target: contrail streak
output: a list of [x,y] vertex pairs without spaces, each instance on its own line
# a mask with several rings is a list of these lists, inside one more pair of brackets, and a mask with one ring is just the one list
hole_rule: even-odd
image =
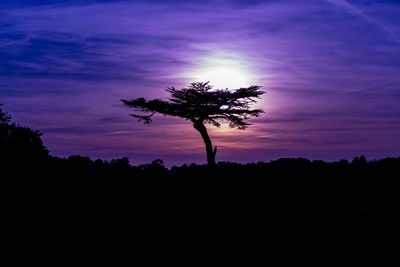
[[385,25],[374,19],[366,14],[361,10],[355,6],[349,3],[345,0],[325,0],[328,2],[346,10],[350,13],[354,14],[371,23],[374,24],[378,27],[383,31],[390,35],[395,41],[400,43],[400,38],[390,29]]

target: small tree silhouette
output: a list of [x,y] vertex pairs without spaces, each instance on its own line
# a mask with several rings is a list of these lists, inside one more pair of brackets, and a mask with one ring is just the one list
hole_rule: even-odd
[[213,148],[211,140],[206,129],[205,124],[211,124],[217,127],[221,126],[220,122],[228,122],[231,128],[246,129],[250,124],[244,121],[252,117],[257,117],[264,111],[260,109],[250,109],[250,105],[256,102],[264,92],[260,90],[261,86],[251,86],[247,88],[242,88],[231,91],[227,89],[221,89],[213,90],[209,82],[194,82],[189,87],[178,90],[173,87],[166,89],[170,94],[169,101],[165,101],[158,99],[148,101],[143,98],[139,98],[128,100],[121,100],[125,105],[133,109],[134,111],[147,113],[147,115],[129,114],[147,124],[152,122],[152,116],[157,113],[165,115],[183,118],[192,122],[194,127],[201,135],[205,144],[206,149],[208,166],[210,170],[215,169],[215,158],[218,147]]
[[49,152],[42,142],[41,137],[42,133],[38,131],[18,124],[11,121],[11,117],[7,112],[3,111],[0,103],[0,165],[4,163],[4,166],[11,163],[13,164],[20,163],[18,164],[27,163],[32,164],[47,159]]

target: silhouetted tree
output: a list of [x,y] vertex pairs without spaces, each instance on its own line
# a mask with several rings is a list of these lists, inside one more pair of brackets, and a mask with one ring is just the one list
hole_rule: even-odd
[[155,159],[157,160],[153,160],[151,164],[143,164],[138,166],[143,172],[144,170],[144,175],[148,177],[159,177],[167,175],[169,171],[164,165],[164,164],[163,160],[159,159]]
[[205,144],[206,149],[208,166],[210,170],[216,169],[215,156],[217,151],[217,147],[213,148],[211,140],[206,129],[205,124],[211,124],[217,127],[221,126],[220,122],[228,121],[230,128],[246,129],[249,124],[245,120],[257,116],[264,111],[260,109],[250,109],[250,105],[256,102],[264,92],[260,90],[260,86],[253,86],[246,88],[242,88],[231,91],[227,89],[221,89],[213,90],[209,82],[194,82],[189,87],[178,90],[173,87],[166,89],[170,94],[169,101],[165,101],[158,99],[148,101],[143,98],[139,98],[128,100],[121,100],[125,105],[139,112],[149,113],[147,115],[129,114],[145,123],[151,123],[153,114],[159,113],[165,115],[183,118],[192,122],[194,127],[201,135]]
[[15,123],[11,122],[11,116],[0,108],[0,161],[5,164],[10,163],[24,162],[25,163],[31,163],[47,159],[49,152],[43,144],[41,138],[42,134],[38,131],[20,125]]
[[[9,112],[5,112],[0,108],[0,125],[9,125],[11,121],[11,116],[7,113]],[[2,104],[0,104],[0,106],[1,108]]]

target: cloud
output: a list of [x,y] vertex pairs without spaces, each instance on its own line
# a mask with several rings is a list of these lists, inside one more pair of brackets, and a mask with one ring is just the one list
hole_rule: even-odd
[[366,21],[371,23],[375,25],[383,31],[387,33],[393,40],[399,43],[400,43],[400,37],[393,31],[388,27],[382,23],[368,15],[360,9],[354,5],[351,4],[345,0],[326,0],[326,1],[346,10],[350,13],[358,16]]
[[215,144],[221,146],[220,159],[239,159],[266,160],[289,155],[325,156],[333,159],[347,152],[357,154],[360,147],[377,151],[379,144],[391,141],[394,145],[382,146],[387,155],[399,149],[396,140],[400,133],[397,123],[399,94],[400,47],[390,39],[371,33],[370,22],[382,30],[377,18],[388,26],[398,25],[398,17],[394,16],[391,21],[381,20],[387,10],[370,8],[382,17],[375,17],[344,1],[329,1],[354,15],[343,21],[343,13],[323,1],[303,1],[301,9],[291,0],[249,1],[229,0],[208,2],[194,1],[44,1],[15,1],[16,5],[0,6],[0,99],[18,122],[43,131],[45,142],[54,153],[65,155],[80,153],[105,158],[128,155],[138,162],[161,157],[179,164],[192,159],[204,161],[204,148],[200,137],[185,120],[178,122],[166,117],[157,117],[152,125],[142,125],[127,115],[131,112],[120,104],[120,99],[137,97],[166,98],[165,88],[169,86],[182,87],[187,85],[188,78],[183,74],[189,69],[194,71],[202,61],[218,53],[230,56],[248,69],[268,93],[262,96],[261,106],[266,112],[245,131],[232,130],[227,132],[210,129]]

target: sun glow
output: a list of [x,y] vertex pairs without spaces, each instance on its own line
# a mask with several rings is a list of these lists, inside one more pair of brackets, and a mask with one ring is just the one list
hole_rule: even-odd
[[[205,82],[209,81],[211,86],[215,89],[232,89],[245,88],[254,85],[260,85],[260,78],[254,68],[250,66],[251,60],[247,59],[244,56],[237,54],[223,52],[219,53],[214,53],[211,55],[194,59],[195,64],[191,69],[183,73],[189,83],[194,82]],[[236,136],[238,131],[234,128],[230,128],[228,124],[223,121],[221,127],[210,127],[211,134],[218,136]],[[252,108],[259,108],[260,103],[256,103]]]
[[249,67],[244,64],[244,60],[236,55],[219,53],[202,59],[201,63],[188,73],[185,76],[189,77],[190,82],[194,82],[203,81],[201,82],[209,81],[212,86],[217,89],[223,89],[225,88],[234,89],[251,86],[257,84],[257,80]]

